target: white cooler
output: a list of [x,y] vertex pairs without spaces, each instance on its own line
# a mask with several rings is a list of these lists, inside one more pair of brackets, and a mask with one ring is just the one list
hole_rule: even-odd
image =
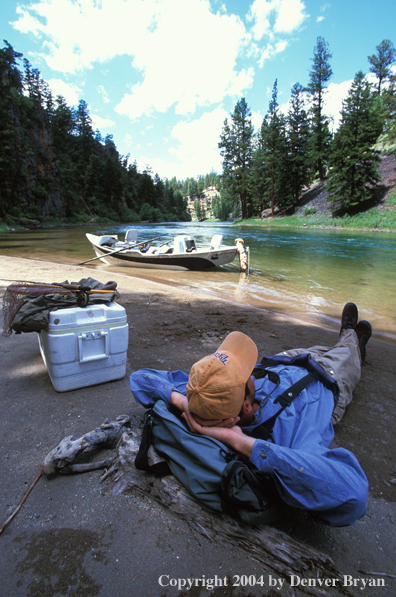
[[126,372],[126,364],[128,341],[128,328],[125,309],[116,303],[110,302],[106,304],[90,305],[84,308],[77,307],[62,309],[50,312],[48,330],[40,332],[39,339],[40,351],[55,390],[61,392],[123,378]]

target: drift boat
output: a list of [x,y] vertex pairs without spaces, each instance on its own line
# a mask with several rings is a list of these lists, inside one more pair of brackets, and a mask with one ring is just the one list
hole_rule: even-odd
[[134,267],[180,270],[205,270],[232,262],[235,258],[237,251],[237,246],[222,246],[223,235],[214,235],[209,246],[205,247],[197,247],[194,238],[190,236],[175,236],[173,240],[156,246],[151,244],[159,238],[138,242],[137,238],[138,234],[138,229],[127,229],[124,241],[120,241],[117,235],[108,235],[98,236],[87,233],[86,237],[92,245],[97,257],[106,264],[128,265]]

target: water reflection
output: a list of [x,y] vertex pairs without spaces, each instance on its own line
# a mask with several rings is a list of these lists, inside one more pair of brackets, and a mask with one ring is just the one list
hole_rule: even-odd
[[[372,321],[376,331],[396,340],[396,315],[394,307],[396,292],[396,270],[395,266],[396,234],[320,230],[280,229],[237,226],[215,223],[169,223],[160,225],[142,224],[136,226],[139,230],[139,238],[150,238],[161,235],[161,242],[166,242],[182,232],[195,236],[197,244],[208,244],[214,234],[223,234],[223,244],[234,244],[234,238],[242,237],[250,248],[250,276],[240,274],[238,259],[227,266],[206,272],[179,272],[163,270],[148,270],[118,266],[107,266],[97,260],[87,265],[98,279],[110,279],[106,272],[117,272],[180,286],[209,296],[213,295],[267,309],[289,313],[306,319],[325,322],[337,328],[342,306],[351,299],[359,305],[361,317]],[[80,227],[25,231],[0,234],[0,254],[49,260],[62,263],[77,263],[95,256],[85,236],[85,232],[118,234],[122,239],[127,226]]]

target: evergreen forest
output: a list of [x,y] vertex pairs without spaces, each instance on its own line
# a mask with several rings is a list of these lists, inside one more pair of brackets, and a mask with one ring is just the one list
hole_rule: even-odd
[[[125,222],[149,220],[153,222],[186,221],[192,219],[187,207],[187,196],[200,193],[205,186],[218,184],[219,178],[214,172],[184,181],[162,179],[147,166],[143,172],[139,172],[136,163],[129,163],[129,156],[119,155],[111,134],[102,139],[100,131],[94,130],[86,101],[80,100],[77,108],[68,106],[63,96],[53,97],[50,89],[37,70],[5,41],[5,46],[0,52],[0,199],[0,218],[7,226],[39,224],[44,221],[56,223],[103,222],[116,221]],[[20,65],[23,58],[23,71]]]
[[[35,68],[6,42],[0,56],[0,220],[8,226],[47,222],[60,223],[98,222],[187,221],[193,216],[198,220],[260,217],[264,210],[270,209],[272,215],[290,213],[298,206],[302,191],[318,180],[325,180],[333,213],[363,209],[372,202],[379,179],[378,166],[381,152],[396,153],[396,78],[392,66],[396,59],[396,52],[390,40],[383,40],[368,59],[369,70],[375,83],[370,83],[362,71],[357,72],[343,105],[338,129],[333,132],[332,119],[324,113],[327,87],[332,76],[331,53],[326,41],[318,36],[314,50],[308,80],[304,85],[297,82],[292,87],[288,113],[282,114],[278,102],[278,81],[274,82],[267,112],[258,131],[254,131],[250,109],[245,98],[241,98],[219,132],[219,149],[223,162],[223,170],[220,175],[215,172],[182,180],[161,178],[148,165],[142,173],[129,156],[120,156],[111,134],[103,138],[99,130],[94,130],[87,103],[81,99],[76,107],[70,107],[62,95],[54,98],[48,85]],[[205,193],[209,186],[215,191],[210,196]]]
[[277,213],[292,213],[299,204],[301,192],[316,181],[325,180],[332,213],[338,214],[365,209],[376,199],[375,187],[379,181],[378,166],[381,152],[396,153],[396,78],[392,66],[396,59],[396,51],[391,40],[384,40],[377,46],[374,54],[368,57],[369,70],[376,82],[371,84],[361,70],[357,72],[343,105],[338,129],[332,133],[332,119],[325,114],[325,100],[328,84],[333,74],[329,44],[319,36],[314,50],[309,78],[305,86],[297,82],[293,85],[287,116],[280,111],[278,101],[278,81],[274,82],[267,113],[259,130],[255,132],[252,124],[251,111],[244,97],[236,103],[233,113],[225,120],[219,142],[219,148],[223,159],[222,188],[221,198],[231,212],[238,204],[242,219],[258,216],[270,208],[272,216]]

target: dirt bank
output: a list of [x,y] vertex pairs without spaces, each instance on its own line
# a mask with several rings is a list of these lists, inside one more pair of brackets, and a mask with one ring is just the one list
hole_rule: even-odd
[[[207,298],[180,289],[116,273],[121,305],[125,307],[130,328],[127,373],[123,380],[61,394],[54,391],[39,353],[36,334],[13,335],[9,338],[0,337],[2,469],[1,473],[0,524],[9,516],[36,475],[41,459],[66,435],[79,435],[120,414],[142,411],[131,399],[128,381],[130,372],[142,367],[188,371],[193,362],[216,349],[226,334],[233,330],[243,331],[255,339],[261,356],[290,348],[335,343],[339,329],[325,329],[290,318],[284,313],[275,314],[230,302]],[[169,596],[179,594],[170,587],[162,589],[157,580],[162,573],[176,579],[207,575],[268,574],[239,551],[225,553],[223,548],[191,534],[188,528],[159,505],[136,496],[111,497],[109,487],[99,483],[100,472],[74,477],[59,477],[52,480],[41,479],[18,514],[0,538],[3,563],[0,580],[4,595],[21,596],[46,595],[70,595]],[[361,571],[394,574],[395,537],[392,528],[396,520],[395,369],[396,347],[382,344],[374,338],[369,344],[367,359],[354,400],[336,431],[335,444],[354,451],[371,482],[368,515],[351,528],[333,529],[316,525],[303,513],[278,525],[282,530],[330,555],[344,574],[361,577]],[[0,257],[0,294],[14,280],[32,280],[44,282],[77,281],[89,275],[98,276],[88,267],[74,267],[16,258]],[[226,590],[188,592],[188,596],[297,595],[288,586],[277,592],[230,587]],[[364,590],[364,596],[395,595],[396,581],[385,576],[386,587]],[[354,298],[346,295],[345,302]]]

